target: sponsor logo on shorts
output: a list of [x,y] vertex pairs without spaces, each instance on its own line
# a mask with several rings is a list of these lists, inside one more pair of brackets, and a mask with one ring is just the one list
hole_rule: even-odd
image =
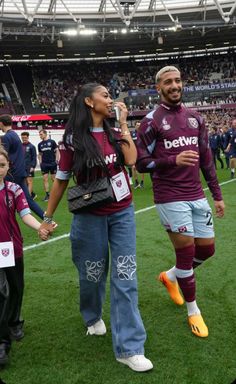
[[181,233],[187,232],[187,227],[186,226],[182,226],[178,228],[178,232]]

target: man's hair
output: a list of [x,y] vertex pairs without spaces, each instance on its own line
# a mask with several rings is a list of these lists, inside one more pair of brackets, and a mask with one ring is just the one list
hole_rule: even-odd
[[180,71],[177,67],[173,66],[166,66],[162,68],[157,72],[155,79],[156,83],[158,83],[159,82],[162,75],[167,72],[175,71],[180,73]]
[[29,137],[29,132],[23,132],[22,131],[21,136],[25,136]]
[[39,132],[40,134],[42,132],[47,135],[47,130],[43,129],[40,129]]
[[12,120],[11,115],[5,114],[3,115],[1,115],[0,118],[0,122],[5,126],[11,126],[12,124]]
[[9,162],[9,159],[8,154],[4,147],[0,144],[0,155],[4,156],[7,161]]

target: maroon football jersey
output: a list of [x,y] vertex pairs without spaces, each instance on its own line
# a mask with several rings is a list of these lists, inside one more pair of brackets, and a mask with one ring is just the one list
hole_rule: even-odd
[[1,229],[0,234],[0,242],[6,242],[11,240],[11,235],[13,236],[13,240],[14,248],[15,258],[20,258],[23,254],[23,240],[15,215],[16,211],[21,215],[30,213],[29,207],[23,191],[20,186],[14,183],[6,181],[7,190],[8,194],[9,202],[9,207],[7,206],[6,193],[5,188],[0,189],[0,225]]
[[[186,108],[182,105],[174,106],[170,106],[162,103],[157,109],[148,113],[141,123],[137,139],[138,158],[137,165],[139,172],[150,172],[153,183],[154,199],[155,203],[164,203],[178,201],[191,201],[203,198],[204,194],[200,179],[200,170],[202,171],[214,199],[218,201],[222,200],[221,191],[217,179],[211,152],[208,142],[208,133],[202,117],[196,112]],[[181,151],[192,150],[198,152],[199,156],[199,162],[194,166],[176,166],[176,157]]]

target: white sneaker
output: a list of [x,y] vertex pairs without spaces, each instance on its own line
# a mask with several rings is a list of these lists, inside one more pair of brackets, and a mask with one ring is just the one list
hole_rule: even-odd
[[96,322],[96,323],[91,326],[88,327],[86,335],[105,335],[106,333],[106,327],[104,322],[101,318],[100,320]]
[[117,361],[129,366],[132,370],[139,372],[144,372],[152,369],[153,367],[153,366],[152,362],[143,355],[135,355],[130,357],[124,358],[116,358]]

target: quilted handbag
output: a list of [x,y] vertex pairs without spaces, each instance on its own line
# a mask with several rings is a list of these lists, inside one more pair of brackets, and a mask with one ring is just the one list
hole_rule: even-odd
[[93,208],[96,208],[110,203],[114,201],[114,197],[113,190],[108,177],[103,177],[91,182],[73,186],[68,188],[67,193],[67,198],[69,211],[73,213],[77,213],[82,212],[89,211]]

